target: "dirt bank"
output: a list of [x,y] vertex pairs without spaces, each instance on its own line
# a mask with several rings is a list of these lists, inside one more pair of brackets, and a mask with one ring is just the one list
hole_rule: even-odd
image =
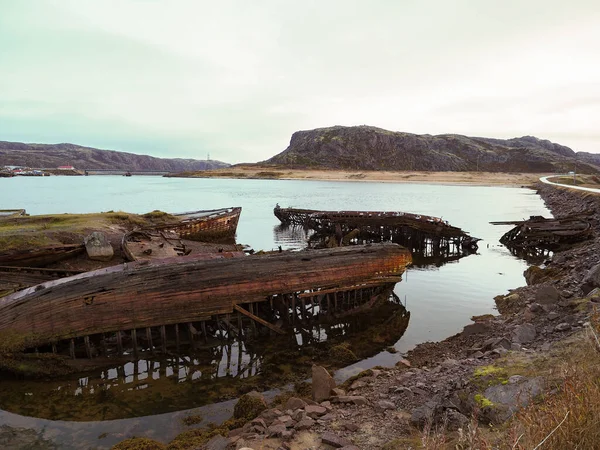
[[232,167],[216,170],[178,173],[167,175],[171,177],[206,178],[276,179],[291,180],[355,181],[407,183],[445,184],[464,185],[501,186],[519,187],[533,185],[543,174],[521,173],[473,172],[458,172],[386,171],[350,171],[328,170],[303,170],[291,169],[268,166],[239,165]]
[[[527,285],[514,289],[508,295],[496,297],[499,315],[478,317],[460,333],[441,342],[420,344],[395,367],[369,370],[345,383],[333,397],[319,404],[305,397],[302,401],[283,401],[262,413],[258,418],[228,433],[228,438],[214,437],[212,443],[219,441],[230,448],[279,449],[332,448],[357,449],[460,448],[532,448],[559,423],[565,414],[559,409],[563,383],[572,383],[574,366],[579,366],[580,375],[598,368],[587,365],[594,355],[588,336],[597,324],[592,314],[600,295],[594,288],[600,285],[600,237],[596,234],[592,239],[556,254],[545,265],[526,270]],[[538,192],[556,216],[587,211],[600,217],[600,197],[541,185]],[[598,428],[593,418],[586,426],[576,426],[580,448],[597,448],[587,443],[585,432]],[[540,420],[534,411],[551,411],[545,420]],[[545,448],[555,448],[559,445],[557,441]],[[558,434],[551,439],[562,439]]]

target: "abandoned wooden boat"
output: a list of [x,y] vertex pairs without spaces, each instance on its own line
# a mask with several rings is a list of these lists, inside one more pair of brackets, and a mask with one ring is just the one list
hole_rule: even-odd
[[226,238],[234,238],[236,233],[238,223],[242,208],[240,207],[231,207],[213,210],[205,210],[190,212],[171,214],[179,220],[179,223],[160,225],[153,228],[159,231],[167,231],[175,233],[181,238],[185,239],[201,241],[211,241]]
[[83,272],[79,271],[57,269],[50,269],[34,267],[0,266],[0,297],[17,291],[29,287],[48,281],[78,274]]
[[387,295],[411,261],[410,252],[399,245],[388,243],[321,250],[205,260],[204,255],[169,258],[160,260],[132,262],[43,283],[0,298],[0,333],[11,331],[26,336],[31,345],[39,346],[71,339],[71,349],[75,345],[72,339],[83,337],[89,348],[89,336],[115,332],[120,341],[122,330],[131,330],[134,343],[136,329],[146,329],[150,340],[152,327],[159,327],[164,341],[165,325],[202,322],[195,327],[204,328],[204,321],[217,316],[230,327],[229,315],[237,312],[239,322],[243,317],[277,332],[283,331],[271,322],[295,316],[298,307],[310,305],[319,311],[335,311],[339,304],[372,302],[386,288]]
[[500,242],[509,247],[523,249],[539,249],[556,250],[562,246],[582,241],[587,239],[592,235],[596,221],[592,217],[583,215],[575,215],[552,219],[548,219],[541,216],[531,216],[528,220],[516,221],[490,222],[491,224],[498,225],[516,225],[501,237]]
[[134,261],[156,259],[167,258],[189,254],[189,250],[186,249],[184,244],[176,233],[165,231],[152,231],[150,230],[144,231],[134,230],[123,235],[121,246],[124,256],[130,261]]
[[73,257],[85,251],[85,246],[82,244],[66,244],[62,245],[51,246],[21,250],[10,250],[0,254],[0,265],[5,266],[36,267],[43,267],[47,265]]
[[4,210],[0,210],[0,220],[3,219],[17,217],[26,215],[26,210],[24,209],[2,209]]
[[318,239],[324,236],[336,236],[337,245],[344,245],[352,240],[360,242],[383,242],[388,241],[395,242],[408,247],[413,251],[422,252],[428,247],[445,248],[452,246],[458,249],[475,250],[479,239],[470,236],[460,228],[452,226],[441,218],[432,216],[395,211],[324,211],[290,208],[282,208],[277,205],[274,209],[274,215],[284,224],[292,224],[301,225],[315,231]]

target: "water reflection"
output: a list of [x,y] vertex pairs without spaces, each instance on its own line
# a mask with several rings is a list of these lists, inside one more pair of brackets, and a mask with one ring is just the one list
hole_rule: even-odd
[[55,381],[23,381],[3,380],[0,395],[0,408],[19,414],[57,420],[103,420],[142,416],[192,408],[234,397],[251,390],[265,390],[308,378],[313,363],[327,365],[333,369],[354,361],[338,358],[340,346],[344,348],[343,355],[358,359],[369,357],[394,344],[406,330],[410,315],[396,296],[392,295],[378,307],[360,314],[328,319],[324,322],[296,324],[293,331],[280,339],[224,340],[219,345],[195,349],[187,354],[150,357],[136,361],[125,361],[74,379]]

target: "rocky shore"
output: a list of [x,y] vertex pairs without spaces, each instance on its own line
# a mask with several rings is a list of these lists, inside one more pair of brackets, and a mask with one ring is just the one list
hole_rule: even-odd
[[[486,448],[473,446],[472,441],[479,438],[478,424],[486,427],[503,425],[522,407],[555,391],[560,382],[555,370],[564,354],[584,338],[594,306],[600,302],[600,238],[597,234],[591,239],[555,254],[543,265],[530,267],[525,273],[527,285],[495,298],[499,314],[478,317],[460,333],[438,343],[423,343],[411,351],[395,367],[371,369],[333,389],[332,381],[315,365],[311,399],[292,397],[262,412],[254,419],[222,436],[214,436],[203,449],[235,449],[386,449],[427,448],[428,441],[441,435],[456,448]],[[590,211],[600,220],[600,197],[561,189],[540,184],[539,193],[556,216]]]

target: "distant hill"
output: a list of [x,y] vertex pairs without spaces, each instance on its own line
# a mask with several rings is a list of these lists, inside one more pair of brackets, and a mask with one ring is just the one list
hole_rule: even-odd
[[13,142],[0,141],[0,166],[10,165],[37,168],[55,168],[61,166],[73,166],[78,170],[91,169],[98,169],[136,171],[159,171],[170,172],[193,171],[223,168],[231,165],[220,161],[210,160],[180,159],[180,158],[169,159],[109,150],[104,150],[65,143],[61,144],[29,144]]
[[514,172],[566,172],[574,170],[581,173],[600,173],[600,155],[581,152],[577,153],[565,146],[531,136],[503,140],[450,134],[432,136],[390,131],[370,126],[334,127],[294,132],[287,149],[263,163],[295,168],[313,168],[355,170],[467,171]]

